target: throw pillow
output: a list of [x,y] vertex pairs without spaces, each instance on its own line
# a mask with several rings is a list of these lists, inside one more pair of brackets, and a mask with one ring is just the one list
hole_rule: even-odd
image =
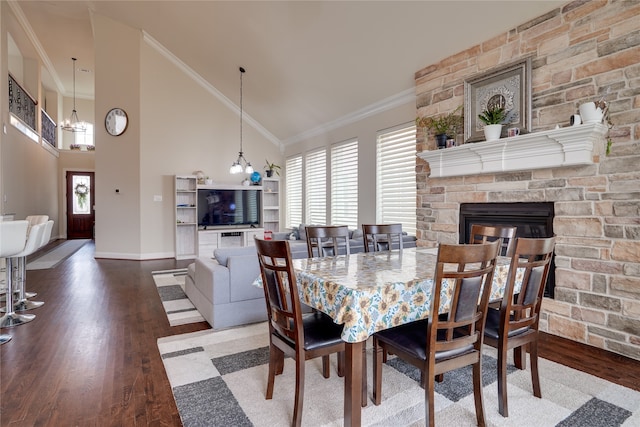
[[306,230],[306,224],[300,224],[299,228],[298,229],[298,236],[299,240],[307,241]]
[[363,234],[362,229],[355,229],[352,234],[351,237],[351,239],[363,240]]

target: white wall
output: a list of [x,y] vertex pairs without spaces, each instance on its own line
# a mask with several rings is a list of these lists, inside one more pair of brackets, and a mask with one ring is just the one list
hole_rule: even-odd
[[[186,73],[145,41],[140,32],[105,17],[95,15],[93,20],[96,50],[96,91],[95,116],[100,123],[108,110],[116,106],[125,109],[129,118],[129,128],[119,137],[108,136],[103,126],[96,126],[96,257],[140,259],[172,257],[174,253],[175,206],[173,177],[201,170],[216,182],[238,184],[245,176],[229,175],[228,170],[239,151],[239,116]],[[243,137],[245,155],[260,171],[266,158],[281,164],[283,158],[279,148],[245,123]],[[161,196],[162,201],[154,201],[154,196]]]

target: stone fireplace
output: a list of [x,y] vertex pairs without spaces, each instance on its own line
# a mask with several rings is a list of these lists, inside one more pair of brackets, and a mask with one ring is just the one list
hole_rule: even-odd
[[[531,90],[531,128],[519,136],[437,150],[432,136],[418,128],[416,174],[418,187],[417,234],[419,246],[435,246],[438,242],[459,243],[461,234],[461,211],[472,205],[482,206],[502,204],[551,203],[553,207],[552,231],[556,236],[554,298],[546,297],[542,304],[541,330],[640,360],[640,93],[638,89],[640,82],[640,43],[631,36],[640,30],[640,5],[635,2],[573,2],[415,72],[417,115],[421,117],[445,114],[464,104],[464,80],[526,56],[532,57]],[[569,126],[569,117],[578,112],[578,104],[600,98],[608,100],[613,129],[597,124]],[[611,154],[604,154],[607,135],[613,139]]]

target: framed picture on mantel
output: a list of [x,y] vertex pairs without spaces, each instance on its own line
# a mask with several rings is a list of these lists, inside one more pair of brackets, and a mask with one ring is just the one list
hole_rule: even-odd
[[523,60],[505,65],[465,80],[464,85],[465,112],[464,123],[464,134],[465,142],[474,142],[484,140],[483,123],[478,119],[478,115],[484,110],[494,107],[503,107],[507,113],[503,128],[503,134],[509,128],[518,127],[522,134],[531,132],[531,56]]

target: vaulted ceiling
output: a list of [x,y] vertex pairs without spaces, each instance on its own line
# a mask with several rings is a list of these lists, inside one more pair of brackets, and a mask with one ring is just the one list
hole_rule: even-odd
[[[25,34],[37,43],[36,48],[44,57],[49,72],[43,83],[71,97],[73,86],[71,57],[77,57],[76,92],[79,98],[93,98],[94,60],[91,13],[97,13],[144,31],[235,103],[239,103],[239,65],[245,68],[243,105],[245,112],[283,143],[294,142],[310,132],[344,122],[397,99],[414,95],[414,73],[424,67],[563,5],[564,1],[485,1],[479,0],[457,1],[156,1],[23,1],[7,0],[21,20],[30,28]],[[16,36],[18,47],[27,46],[26,40]]]

